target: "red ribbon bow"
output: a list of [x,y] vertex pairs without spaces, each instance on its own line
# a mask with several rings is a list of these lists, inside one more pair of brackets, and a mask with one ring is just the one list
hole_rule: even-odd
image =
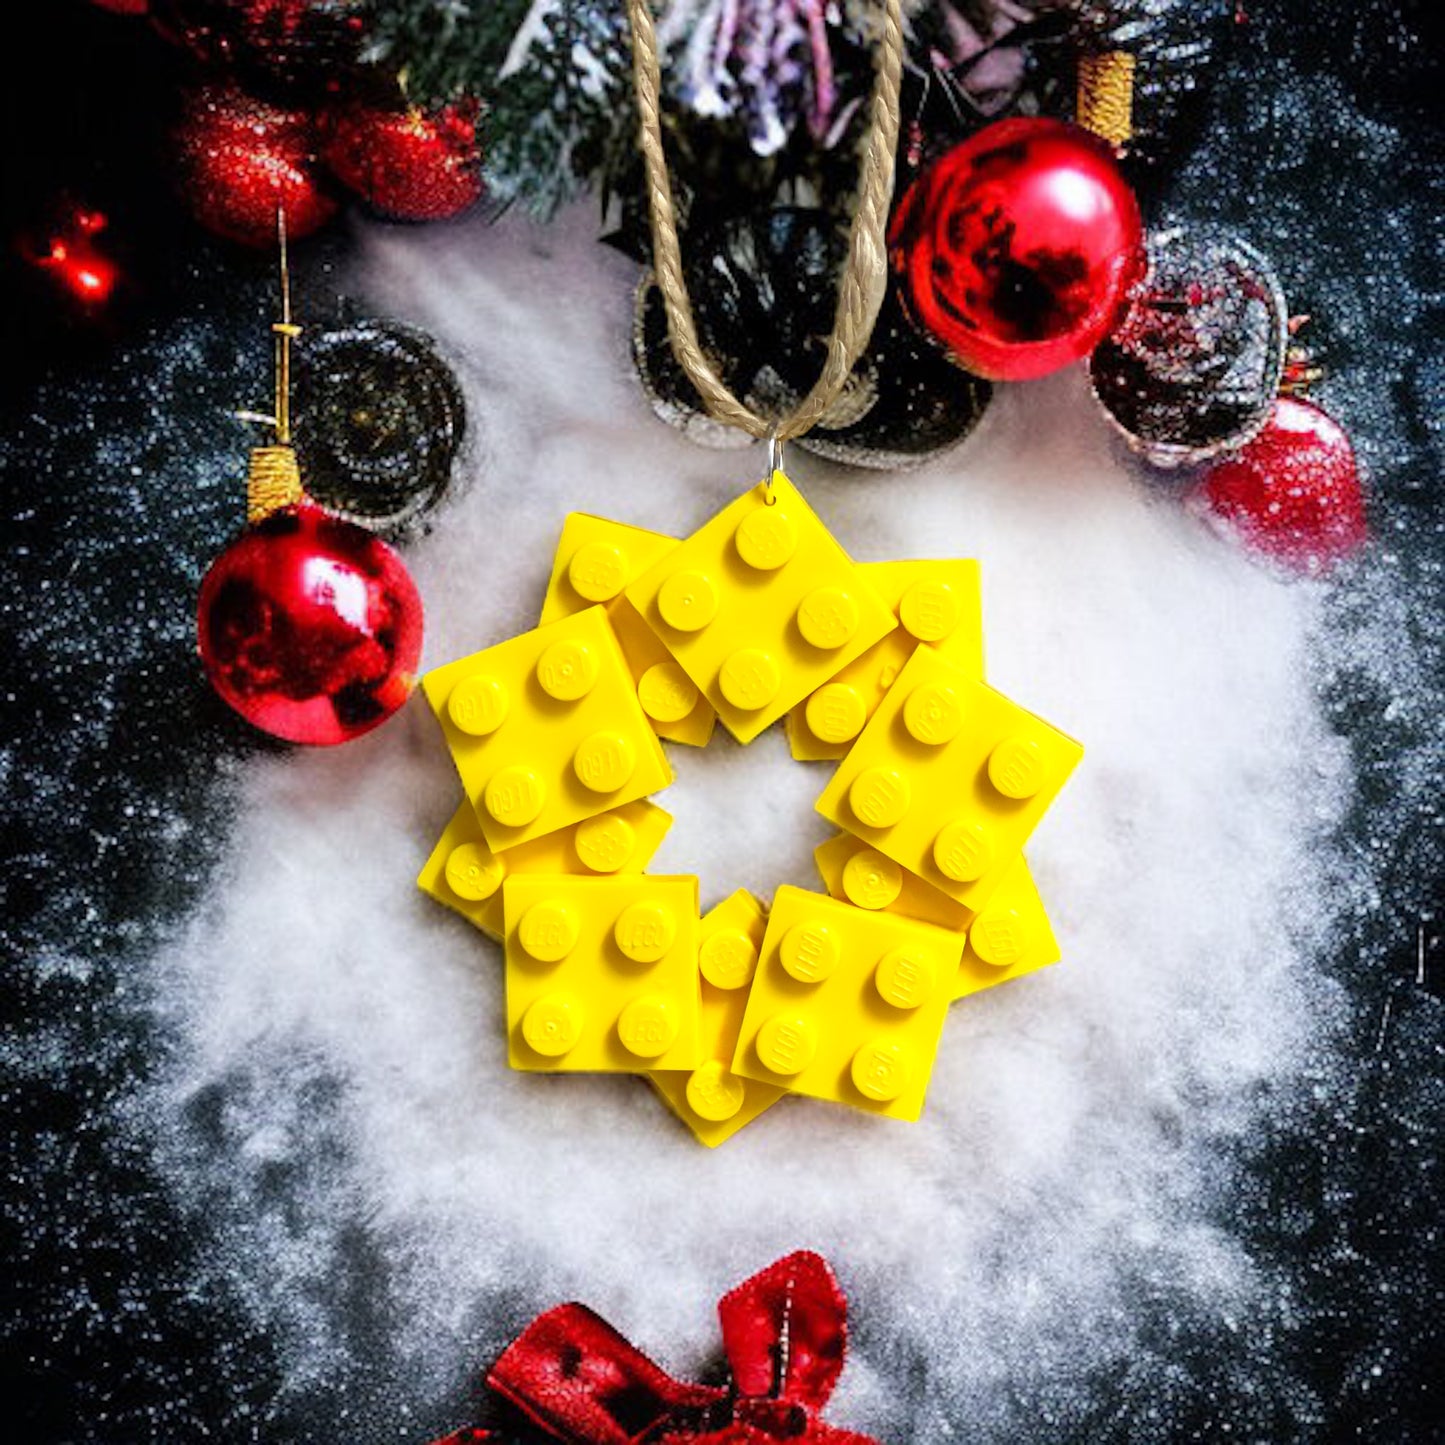
[[[503,1352],[486,1383],[564,1445],[815,1445],[878,1445],[871,1437],[832,1427],[818,1418],[842,1371],[846,1341],[846,1298],[825,1260],[816,1253],[800,1250],[775,1262],[722,1297],[718,1306],[724,1347],[733,1375],[730,1389],[685,1383],[671,1377],[591,1310],[578,1303],[563,1304],[541,1315]],[[461,1431],[434,1445],[457,1445],[486,1438],[481,1431]]]

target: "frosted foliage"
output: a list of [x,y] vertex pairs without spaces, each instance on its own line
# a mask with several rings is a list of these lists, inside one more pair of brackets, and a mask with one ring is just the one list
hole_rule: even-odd
[[[1005,388],[969,445],[906,478],[840,473],[798,457],[794,475],[845,546],[863,560],[947,554],[983,559],[989,676],[1086,743],[1086,758],[1029,851],[1066,957],[1062,966],[954,1007],[923,1120],[913,1127],[787,1100],[716,1154],[698,1147],[638,1079],[528,1076],[506,1069],[499,950],[415,890],[412,878],[454,805],[458,787],[438,731],[419,697],[397,722],[341,750],[272,757],[250,764],[228,862],[189,934],[162,961],[179,1049],[145,1110],[177,1188],[220,1225],[217,1263],[279,1338],[293,1386],[340,1368],[343,1333],[326,1301],[363,1230],[387,1260],[386,1327],[412,1357],[411,1388],[447,1390],[530,1311],[565,1297],[582,1297],[681,1371],[699,1366],[713,1348],[712,1298],[744,1273],[800,1243],[822,1248],[839,1263],[861,1333],[832,1418],[892,1439],[945,1440],[964,1405],[981,1426],[1045,1386],[1057,1408],[1068,1381],[1135,1356],[1136,1301],[1234,1328],[1274,1294],[1213,1208],[1223,1153],[1250,1134],[1270,1086],[1285,1085],[1312,1050],[1330,1000],[1314,996],[1301,962],[1331,915],[1311,845],[1337,819],[1345,765],[1314,709],[1303,657],[1318,598],[1254,568],[1122,471],[1078,374]],[[588,213],[541,231],[519,219],[425,231],[362,228],[353,283],[378,308],[431,330],[459,365],[475,425],[469,475],[408,558],[428,607],[427,663],[436,664],[530,625],[564,513],[578,508],[681,534],[754,479],[762,454],[697,451],[653,420],[627,360],[632,267],[594,242]],[[790,762],[773,733],[745,752],[720,740],[704,755],[673,749],[680,781],[661,801],[681,816],[655,867],[699,870],[709,899],[740,883],[810,882],[809,851],[825,830],[809,809],[827,774]],[[215,1148],[197,1142],[197,1101],[216,1098]],[[273,1202],[277,1173],[291,1179],[291,1208]]]

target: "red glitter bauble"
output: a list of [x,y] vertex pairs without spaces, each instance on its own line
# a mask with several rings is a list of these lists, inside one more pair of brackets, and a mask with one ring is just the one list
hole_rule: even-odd
[[1278,397],[1263,429],[1240,451],[1211,467],[1200,486],[1203,500],[1247,545],[1296,571],[1317,575],[1362,546],[1369,537],[1356,460],[1348,435],[1327,413],[1309,401],[1290,396]]
[[314,232],[334,214],[338,204],[326,188],[316,161],[316,143],[312,119],[304,112],[278,108],[231,88],[208,87],[190,96],[174,139],[182,195],[198,221],[216,234],[251,246],[268,247],[276,245],[278,208],[284,210],[288,235],[294,239]]
[[267,733],[294,742],[324,745],[346,742],[380,724],[408,699],[422,648],[422,600],[398,554],[374,535],[307,502],[279,510],[245,531],[212,565],[203,582],[198,603],[199,650],[209,678],[219,695],[247,720]]
[[416,109],[400,112],[353,106],[336,113],[324,126],[323,159],[341,181],[381,214],[403,220],[435,220],[453,216],[473,204],[482,195],[481,160],[477,134],[477,106],[463,101],[429,114]]
[[912,184],[900,204],[890,231],[891,263],[911,318],[968,370],[994,380],[1022,380],[1043,376],[1088,355],[1117,323],[1128,289],[1144,268],[1143,232],[1138,206],[1107,145],[1089,132],[1061,121],[1020,117],[995,123],[945,154]]

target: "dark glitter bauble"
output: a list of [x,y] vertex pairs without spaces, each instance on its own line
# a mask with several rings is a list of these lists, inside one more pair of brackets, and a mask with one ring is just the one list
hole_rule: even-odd
[[1089,360],[1095,396],[1132,446],[1155,465],[1196,464],[1243,445],[1266,423],[1282,378],[1288,343],[1288,318],[1284,294],[1267,259],[1233,233],[1220,227],[1180,225],[1147,236],[1148,273],[1134,290],[1128,312]]
[[[825,360],[824,339],[832,329],[837,280],[846,254],[846,240],[827,213],[803,208],[781,208],[696,229],[684,242],[684,268],[701,342],[732,392],[761,415],[780,417],[795,407],[816,381]],[[919,463],[964,439],[979,421],[991,392],[987,384],[960,372],[917,336],[890,297],[884,304],[870,344],[842,392],[819,423],[796,445],[843,464],[892,470]],[[746,446],[751,439],[710,419],[671,351],[661,293],[648,277],[638,290],[633,354],[642,382],[659,416],[703,445]]]
[[280,93],[290,101],[319,100],[339,92],[359,62],[366,30],[363,0],[156,0],[151,9],[155,25],[165,36],[197,57],[207,67],[229,71],[250,88]]
[[424,333],[391,322],[365,320],[303,335],[295,360],[295,443],[309,494],[332,511],[371,526],[397,530],[435,504],[450,485],[452,468],[465,428],[465,406],[457,379]]
[[307,503],[279,510],[248,529],[215,560],[203,581],[198,604],[199,649],[208,677],[220,696],[253,725],[274,736],[298,743],[333,745],[363,734],[384,721],[407,700],[414,681],[422,644],[422,604],[413,581],[397,554],[372,533]]
[[316,231],[331,218],[338,206],[317,166],[315,134],[307,112],[276,107],[231,87],[206,87],[188,96],[173,138],[178,191],[196,219],[211,232],[248,246],[273,249],[277,242],[277,210],[284,210],[288,235],[294,240]]

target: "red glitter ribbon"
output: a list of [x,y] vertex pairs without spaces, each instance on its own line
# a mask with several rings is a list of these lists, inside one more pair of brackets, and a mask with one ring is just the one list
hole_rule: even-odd
[[[730,1389],[676,1381],[586,1306],[570,1302],[543,1313],[504,1351],[488,1376],[487,1384],[563,1445],[839,1445],[878,1445],[872,1438],[828,1425],[819,1418],[842,1370],[846,1343],[846,1298],[825,1260],[815,1253],[800,1250],[775,1262],[722,1297],[718,1307],[724,1347],[733,1375]],[[435,1445],[457,1445],[486,1438],[482,1432],[462,1431]]]

